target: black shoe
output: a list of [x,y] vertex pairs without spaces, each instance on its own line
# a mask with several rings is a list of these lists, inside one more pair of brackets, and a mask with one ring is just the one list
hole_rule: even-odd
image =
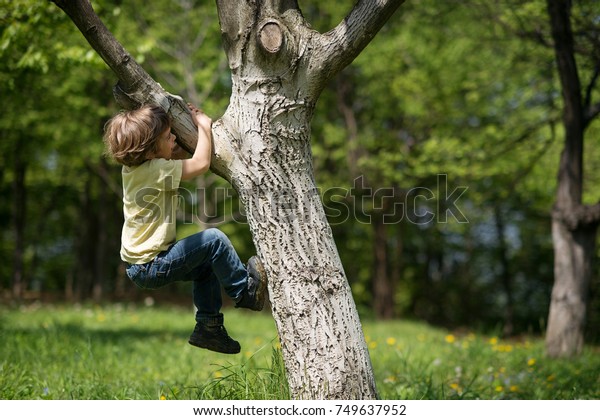
[[200,323],[197,323],[194,330],[189,339],[189,344],[198,347],[217,352],[228,354],[236,354],[240,352],[241,348],[239,343],[231,338],[223,325],[217,326],[206,326]]
[[257,257],[251,257],[248,262],[247,267],[248,275],[248,284],[242,295],[240,301],[236,303],[236,308],[245,308],[260,312],[263,309],[265,300],[267,280],[264,268]]

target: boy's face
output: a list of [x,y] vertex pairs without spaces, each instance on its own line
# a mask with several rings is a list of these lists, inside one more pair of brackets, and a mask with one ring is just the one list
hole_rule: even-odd
[[158,144],[158,149],[156,153],[152,158],[158,158],[171,159],[172,153],[175,146],[175,135],[171,132],[170,127],[161,134],[157,140]]

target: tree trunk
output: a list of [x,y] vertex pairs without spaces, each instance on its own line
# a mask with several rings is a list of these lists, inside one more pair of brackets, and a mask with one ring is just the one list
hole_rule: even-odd
[[14,198],[13,205],[13,216],[15,233],[15,247],[13,253],[13,267],[12,290],[12,295],[14,299],[19,300],[22,298],[25,286],[24,274],[25,270],[24,258],[25,246],[25,231],[26,209],[26,188],[25,184],[26,168],[26,163],[23,158],[23,154],[22,149],[23,145],[23,141],[18,141],[16,147],[14,157],[14,169],[13,194]]
[[600,205],[586,206],[582,204],[584,131],[586,126],[586,112],[582,99],[581,86],[574,54],[574,42],[570,22],[570,12],[571,2],[567,0],[547,0],[547,7],[550,18],[557,66],[561,84],[563,100],[563,121],[565,129],[565,142],[560,161],[556,201],[554,205],[552,227],[555,259],[554,264],[554,272],[555,278],[552,293],[546,337],[546,349],[549,356],[555,357],[576,355],[582,350],[589,289],[598,223],[600,219]]
[[[94,269],[92,297],[95,302],[100,302],[103,297],[107,272],[105,263],[106,259],[108,236],[109,222],[108,218],[107,193],[107,186],[99,176],[96,180],[98,187],[98,195],[96,208],[96,223],[98,227],[95,231],[96,237],[91,240],[95,240],[96,248],[96,252],[94,260]],[[97,164],[99,168],[98,172],[105,170],[106,161],[102,160]],[[92,164],[89,164],[90,170]]]
[[508,253],[508,248],[506,238],[504,220],[501,208],[497,205],[494,209],[495,222],[498,244],[498,257],[501,265],[500,270],[500,280],[505,293],[506,299],[504,314],[504,319],[503,334],[505,337],[512,336],[514,332],[514,303],[512,285],[512,278]]
[[381,319],[391,319],[394,315],[394,303],[393,280],[389,275],[389,267],[391,263],[388,259],[389,254],[388,247],[388,238],[386,225],[382,214],[372,214],[374,234],[375,234],[374,242],[373,297],[373,308],[376,316]]
[[555,218],[552,222],[552,229],[555,261],[554,266],[554,274],[555,278],[552,291],[546,338],[546,348],[548,355],[553,357],[564,356],[568,357],[576,355],[582,351],[584,342],[584,331],[589,290],[592,273],[592,261],[594,257],[596,237],[596,229],[590,229],[586,228],[573,230],[567,228],[563,222]]
[[[314,180],[308,128],[315,103],[286,99],[296,95],[278,93],[284,86],[272,87],[268,78],[248,79],[234,73],[232,98],[226,114],[214,126],[215,137],[229,136],[229,143],[239,151],[232,165],[232,183],[239,193],[245,208],[258,253],[268,274],[272,308],[279,334],[291,392],[294,398],[335,399],[376,398],[375,384],[367,348],[354,302]],[[270,88],[271,96],[260,92],[260,85]]]
[[[369,399],[377,396],[371,363],[354,302],[314,181],[310,143],[310,123],[316,102],[327,81],[352,61],[371,40],[403,0],[360,0],[345,19],[335,28],[324,35],[312,30],[304,20],[295,0],[272,0],[240,2],[231,0],[217,0],[224,45],[232,75],[232,95],[226,114],[213,124],[214,147],[211,170],[233,183],[244,206],[257,251],[267,271],[273,313],[279,333],[291,393],[294,398],[327,399]],[[179,144],[188,151],[194,150],[196,138],[195,129],[182,101],[163,91],[116,41],[96,16],[88,1],[54,0],[66,12],[120,79],[117,96],[123,106],[134,107],[142,103],[158,103],[170,113]]]

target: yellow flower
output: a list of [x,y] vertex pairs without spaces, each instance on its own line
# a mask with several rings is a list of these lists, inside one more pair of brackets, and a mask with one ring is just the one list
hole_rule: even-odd
[[500,385],[496,386],[495,390],[498,392],[502,392],[504,391],[504,387]]
[[456,339],[454,335],[450,334],[448,334],[447,336],[446,334],[445,341],[448,343],[454,343]]
[[529,358],[527,362],[527,365],[530,366],[530,367],[535,365],[536,361],[536,359],[534,358]]
[[163,395],[161,395],[160,398],[160,400],[166,400],[166,397]]
[[396,344],[396,339],[393,337],[389,337],[386,339],[386,343],[390,346],[392,346]]
[[458,391],[460,387],[458,383],[451,383],[450,386],[453,390]]
[[506,372],[506,368],[504,367],[500,367],[499,370],[500,373],[504,373]]
[[519,389],[517,385],[513,385],[511,386],[510,387],[510,391],[513,392],[517,392]]
[[554,381],[555,377],[555,376],[556,375],[552,374],[547,377],[547,381],[550,382]]
[[494,346],[498,343],[498,339],[497,337],[494,337],[490,338],[488,342],[490,342],[488,343]]
[[372,341],[368,343],[368,345],[369,349],[373,349],[377,348],[377,343],[376,341]]

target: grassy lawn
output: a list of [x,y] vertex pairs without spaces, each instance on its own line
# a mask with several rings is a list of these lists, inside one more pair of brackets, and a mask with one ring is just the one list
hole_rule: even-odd
[[[18,310],[0,309],[0,399],[289,399],[273,318],[267,315],[238,310],[225,310],[225,322],[230,335],[242,343],[242,353],[238,355],[221,355],[192,347],[186,342],[194,324],[192,308],[154,307],[115,304],[104,306],[29,306]],[[459,334],[415,322],[366,322],[363,326],[369,347],[380,397],[386,399],[600,399],[600,349],[587,347],[582,357],[571,360],[553,360],[545,357],[543,341],[533,336],[511,341],[466,332]]]

